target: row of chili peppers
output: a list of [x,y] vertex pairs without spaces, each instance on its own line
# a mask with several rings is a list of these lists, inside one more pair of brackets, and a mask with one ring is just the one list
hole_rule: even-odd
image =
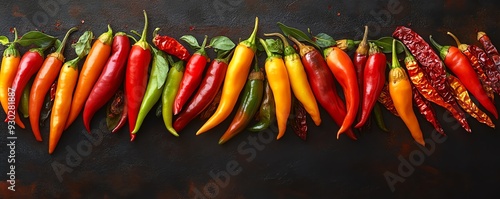
[[[285,35],[278,33],[263,34],[268,37],[275,36],[279,39],[257,39],[258,17],[251,36],[235,46],[227,37],[221,36],[212,39],[210,45],[218,54],[216,59],[210,60],[205,50],[207,46],[207,35],[201,47],[193,36],[181,37],[197,51],[191,55],[185,47],[172,37],[158,35],[158,27],[154,32],[153,47],[146,40],[148,21],[144,11],[145,26],[139,40],[122,32],[113,35],[111,27],[92,44],[92,32],[86,31],[74,45],[77,58],[64,63],[63,50],[68,37],[76,28],[70,29],[61,43],[53,37],[37,32],[37,42],[24,42],[23,38],[28,34],[11,42],[1,42],[9,46],[4,52],[1,69],[0,100],[5,112],[7,108],[7,88],[11,87],[16,93],[15,104],[25,115],[29,115],[31,127],[36,139],[42,141],[39,125],[41,113],[46,96],[52,96],[53,106],[49,111],[50,117],[49,153],[53,152],[63,131],[69,127],[83,110],[83,124],[90,133],[90,123],[94,114],[108,103],[107,114],[107,123],[112,132],[118,131],[127,121],[132,142],[148,113],[161,98],[161,102],[156,115],[161,115],[168,131],[176,136],[190,121],[199,116],[209,120],[195,133],[198,135],[208,131],[227,119],[239,100],[237,112],[228,129],[219,140],[220,145],[246,129],[253,131],[263,131],[276,121],[278,126],[277,140],[284,135],[290,114],[294,116],[291,121],[294,131],[304,140],[307,132],[306,112],[317,126],[322,123],[318,104],[323,107],[339,127],[337,137],[344,133],[353,140],[357,139],[352,127],[359,129],[365,127],[373,111],[378,126],[387,131],[377,101],[403,120],[416,142],[425,145],[421,129],[413,109],[413,103],[438,132],[444,134],[430,101],[448,110],[466,131],[471,131],[463,110],[481,122],[494,128],[493,120],[470,99],[469,91],[482,106],[498,120],[498,113],[493,103],[494,93],[500,94],[500,55],[484,32],[478,32],[478,38],[485,50],[473,45],[461,44],[455,36],[449,33],[456,40],[458,47],[438,45],[430,36],[431,43],[440,51],[441,59],[423,38],[407,27],[398,27],[392,36],[400,41],[389,38],[368,41],[368,26],[362,41],[344,40],[336,41],[322,32],[311,39],[302,31],[277,23]],[[266,52],[265,75],[259,67],[257,58],[258,49]],[[21,59],[16,44],[26,46],[34,43],[40,47],[27,51]],[[55,43],[57,50],[44,59],[43,52]],[[400,65],[397,54],[405,51],[405,71]],[[343,91],[345,104],[336,89],[338,82]],[[79,74],[77,63],[87,56]],[[358,44],[352,59],[347,52]],[[385,53],[392,53],[392,62],[388,64]],[[19,116],[15,118],[19,127],[25,128]],[[257,123],[248,128],[254,117],[258,119]],[[176,56],[180,60],[175,62],[170,55]],[[295,45],[289,45],[286,35]],[[129,38],[137,42],[131,46]],[[445,66],[454,74],[448,73]]]

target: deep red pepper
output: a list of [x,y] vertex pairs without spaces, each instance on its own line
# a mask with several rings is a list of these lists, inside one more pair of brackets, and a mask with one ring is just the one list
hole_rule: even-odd
[[147,27],[148,23],[146,12],[144,10],[145,24],[141,39],[133,45],[130,51],[128,58],[125,76],[125,92],[127,104],[127,108],[130,134],[132,142],[135,136],[131,133],[134,129],[141,103],[146,89],[148,77],[148,67],[152,57],[150,47],[146,40]]
[[[335,80],[332,73],[329,69],[324,58],[320,52],[313,47],[301,43],[292,37],[288,37],[299,47],[299,50],[306,73],[313,92],[320,105],[326,110],[333,119],[336,124],[340,127],[346,117],[347,111],[344,103],[337,93]],[[353,140],[358,140],[350,127],[345,133]]]
[[217,58],[212,61],[208,68],[206,73],[201,82],[199,88],[190,101],[186,105],[184,109],[180,112],[173,125],[174,129],[179,132],[193,119],[203,112],[211,103],[215,98],[223,83],[229,60],[232,54],[232,53],[225,58]]
[[369,117],[372,111],[373,107],[377,101],[384,86],[386,77],[385,73],[386,67],[386,57],[384,53],[374,44],[370,44],[369,56],[365,66],[363,76],[357,78],[359,79],[363,79],[363,85],[361,86],[362,90],[361,95],[361,114],[360,121],[355,126],[355,128],[361,128],[365,124]]
[[37,48],[35,49],[31,49],[23,55],[20,61],[17,71],[16,76],[15,76],[11,86],[14,91],[15,89],[15,107],[18,107],[24,88],[33,75],[36,74],[41,67],[44,61],[44,56],[43,51],[44,49]]
[[[363,92],[363,77],[365,65],[367,61],[369,52],[369,44],[367,40],[368,32],[368,26],[363,27],[365,28],[363,38],[361,42],[356,50],[354,54],[353,61],[353,63],[355,67],[357,78],[359,90],[359,93],[362,94]],[[358,110],[357,119],[359,121],[361,120],[362,110],[362,103],[360,103],[360,106]]]
[[453,46],[442,46],[436,43],[430,35],[430,40],[435,47],[440,51],[440,57],[444,60],[445,64],[461,81],[467,89],[480,103],[484,108],[494,115],[495,118],[498,119],[498,113],[495,106],[483,88],[481,83],[478,77],[467,58],[457,47]]
[[205,46],[207,41],[207,37],[206,34],[203,43],[200,49],[195,52],[190,58],[185,67],[185,71],[181,81],[180,86],[175,98],[173,109],[173,114],[176,115],[181,111],[184,105],[195,91],[199,85],[202,79],[203,74],[205,67],[209,61],[208,57],[205,50]]
[[477,33],[477,39],[483,46],[488,55],[496,66],[497,71],[500,71],[500,54],[496,48],[491,41],[489,37],[490,36],[487,36],[485,32],[481,32],[481,31]]
[[500,94],[500,71],[497,70],[493,61],[487,54],[484,50],[476,46],[470,45],[469,50],[473,55],[477,57],[480,64],[482,65],[485,72],[488,78],[491,83],[492,87],[497,94]]
[[[127,111],[126,100],[123,92],[120,88],[120,90],[117,90],[112,100],[109,104],[106,113],[107,113],[106,120],[107,125],[108,129],[109,130],[113,133],[115,133],[124,126],[127,120],[127,115],[128,117]],[[132,135],[135,136],[135,134]]]
[[434,110],[429,100],[425,99],[423,96],[413,84],[412,85],[414,105],[418,108],[420,113],[423,115],[426,120],[432,124],[435,130],[441,134],[445,134],[443,129],[438,121]]
[[[165,35],[164,36],[158,35],[160,34],[155,34],[155,36],[153,40],[154,45],[159,49],[166,52],[167,53],[175,56],[180,59],[184,61],[187,61],[190,57],[191,56],[188,51],[183,45],[173,38]],[[159,28],[155,28],[155,33],[158,32]]]
[[396,110],[394,104],[394,103],[391,98],[389,92],[388,85],[386,82],[383,88],[378,99],[378,100],[384,107],[394,115],[398,117],[399,117],[399,115]]
[[120,32],[115,34],[112,44],[112,50],[111,55],[103,69],[102,73],[94,85],[90,94],[85,104],[83,112],[83,121],[84,125],[88,132],[90,132],[90,123],[95,113],[107,103],[115,94],[119,88],[122,84],[125,75],[125,71],[126,63],[129,53],[130,49],[130,43],[129,39],[125,33]]

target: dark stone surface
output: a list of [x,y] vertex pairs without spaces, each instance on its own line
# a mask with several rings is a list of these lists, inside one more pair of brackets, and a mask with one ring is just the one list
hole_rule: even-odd
[[[467,133],[439,107],[435,106],[439,120],[448,136],[444,142],[436,145],[432,153],[424,156],[423,162],[409,175],[399,174],[400,157],[408,160],[421,153],[402,121],[383,109],[384,116],[392,133],[382,133],[375,125],[368,131],[359,134],[359,141],[352,141],[343,135],[338,141],[335,134],[338,128],[322,109],[323,124],[317,128],[310,120],[308,141],[301,141],[290,129],[279,142],[265,133],[255,134],[243,132],[224,145],[218,145],[217,141],[228,125],[228,121],[207,133],[197,136],[193,135],[203,122],[197,119],[184,130],[178,139],[167,132],[161,119],[149,114],[135,142],[129,142],[128,127],[116,134],[100,130],[99,124],[104,120],[104,111],[98,112],[92,123],[93,136],[102,135],[102,141],[92,145],[89,156],[82,156],[80,162],[71,159],[75,165],[68,164],[67,157],[71,150],[78,151],[78,146],[88,143],[80,117],[63,135],[53,156],[47,153],[48,127],[42,128],[43,142],[36,142],[28,125],[27,129],[16,129],[16,193],[7,190],[8,154],[6,124],[0,122],[0,180],[0,198],[22,197],[61,198],[195,198],[197,193],[206,193],[205,198],[323,198],[482,198],[497,193],[496,188],[500,181],[499,132],[468,117],[473,133]],[[76,26],[81,29],[70,38],[75,41],[84,30],[92,30],[96,36],[105,31],[108,23],[117,31],[141,30],[143,26],[142,9],[147,10],[150,19],[149,32],[160,26],[162,33],[178,38],[185,34],[192,34],[200,40],[205,33],[209,36],[226,35],[235,41],[250,35],[255,15],[260,18],[259,35],[279,30],[275,23],[280,22],[305,30],[310,27],[314,33],[325,32],[337,39],[346,38],[360,39],[363,24],[371,25],[370,39],[389,36],[397,25],[409,25],[425,38],[431,33],[441,44],[455,44],[445,33],[450,30],[460,37],[463,43],[475,43],[476,31],[484,29],[495,43],[500,42],[500,4],[492,0],[486,1],[418,1],[406,0],[374,1],[347,0],[337,1],[259,1],[251,0],[171,1],[127,1],[21,0],[4,2],[0,10],[0,34],[12,37],[9,28],[17,27],[21,35],[34,28],[61,38],[69,27]],[[227,172],[227,164],[238,163],[238,169],[223,183],[212,180],[211,173]],[[396,184],[393,193],[389,187],[384,176],[387,171],[404,177],[404,182]],[[68,166],[73,171],[64,173],[60,182],[52,166],[57,163]],[[418,115],[426,139],[431,139],[432,126]],[[389,9],[391,2],[400,2],[400,10]],[[75,56],[69,47],[65,55],[69,60]],[[250,145],[251,139],[257,139],[258,145]],[[6,117],[2,111],[0,121]],[[500,100],[497,95],[497,109]],[[376,16],[386,13],[382,18]]]

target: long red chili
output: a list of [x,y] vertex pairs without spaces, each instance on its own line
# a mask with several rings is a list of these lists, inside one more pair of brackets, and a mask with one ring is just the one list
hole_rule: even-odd
[[132,142],[136,136],[131,133],[134,129],[141,103],[146,89],[148,77],[148,67],[152,57],[150,47],[146,40],[146,36],[148,23],[147,15],[144,10],[145,24],[141,38],[141,39],[132,46],[128,59],[125,76],[125,92],[127,104],[127,108],[129,125],[130,136]]
[[130,48],[130,43],[129,39],[125,33],[120,32],[115,34],[112,44],[112,50],[111,55],[103,69],[102,73],[94,85],[90,94],[85,104],[83,112],[83,121],[84,125],[88,132],[90,132],[90,123],[95,113],[107,103],[115,94],[118,90],[123,81],[125,74],[125,70],[127,58],[129,54]]
[[493,61],[492,58],[488,57],[487,53],[482,49],[476,46],[471,45],[469,49],[473,55],[477,57],[479,62],[483,68],[488,78],[491,83],[492,87],[498,95],[499,93],[500,95],[500,71],[497,70]]
[[493,61],[496,66],[498,72],[499,70],[500,72],[500,54],[496,48],[491,41],[488,35],[484,32],[481,31],[477,33],[477,39],[483,46],[488,55]]
[[357,113],[359,108],[359,88],[357,82],[356,73],[352,62],[348,55],[344,51],[337,47],[331,47],[324,50],[324,56],[326,60],[327,64],[334,76],[337,80],[343,89],[345,97],[347,110],[347,114],[337,134],[337,139],[340,134],[348,130],[353,123],[356,118]]
[[361,114],[360,121],[355,126],[355,128],[361,128],[365,124],[369,117],[375,104],[383,89],[386,77],[385,73],[386,67],[386,57],[384,53],[374,44],[370,44],[369,56],[365,66],[363,76],[357,78],[359,79],[363,79],[362,91],[361,96]]
[[185,67],[185,71],[181,81],[180,86],[175,98],[173,109],[173,114],[176,115],[181,111],[184,105],[189,99],[199,85],[202,79],[203,74],[205,67],[209,61],[208,57],[205,50],[205,46],[207,41],[207,37],[206,34],[203,43],[200,49],[195,52],[191,57],[187,63]]
[[224,80],[225,73],[226,73],[229,60],[232,54],[232,53],[225,58],[217,58],[213,60],[207,69],[207,71],[200,84],[200,87],[189,102],[186,105],[184,109],[180,112],[173,125],[174,129],[179,132],[193,119],[203,112],[210,104],[213,101],[221,87]]
[[15,89],[15,107],[18,107],[21,99],[22,93],[26,85],[33,75],[35,75],[41,67],[44,61],[44,56],[43,49],[35,48],[36,49],[31,49],[23,55],[20,61],[18,69],[11,86],[14,91]]
[[[319,103],[329,114],[337,125],[341,126],[345,118],[347,113],[345,105],[341,98],[338,96],[336,88],[336,82],[331,71],[329,69],[324,58],[318,50],[311,46],[305,45],[292,37],[288,37],[300,48],[300,53],[305,70],[312,90]],[[345,133],[353,140],[358,140],[350,127]]]
[[[363,38],[361,42],[356,50],[354,54],[353,61],[353,63],[355,67],[356,73],[359,89],[359,93],[362,94],[363,92],[363,88],[364,78],[363,80],[365,66],[369,55],[369,51],[370,47],[368,41],[367,42],[368,30],[368,26],[364,26],[365,29],[364,32]],[[360,104],[360,107],[358,111],[357,120],[359,121],[361,120],[362,110],[362,104]]]
[[479,102],[484,108],[494,115],[495,118],[498,119],[498,113],[495,106],[483,88],[481,83],[477,75],[471,65],[466,56],[462,54],[458,48],[454,46],[442,46],[436,43],[430,35],[430,40],[435,47],[440,51],[440,57],[444,60],[445,64],[461,81],[467,89]]

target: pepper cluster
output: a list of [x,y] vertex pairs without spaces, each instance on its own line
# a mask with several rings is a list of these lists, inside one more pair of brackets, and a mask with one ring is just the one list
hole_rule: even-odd
[[[307,136],[307,115],[318,127],[322,121],[319,106],[323,107],[338,126],[337,138],[344,133],[353,140],[357,139],[354,129],[362,131],[369,126],[372,114],[381,130],[389,132],[383,121],[378,102],[405,123],[417,144],[426,145],[413,105],[439,133],[445,133],[437,118],[432,103],[440,106],[450,112],[466,131],[472,132],[466,119],[466,113],[494,129],[494,123],[489,114],[498,120],[498,114],[493,100],[496,94],[500,94],[500,55],[485,32],[478,32],[477,38],[483,48],[475,45],[461,44],[455,35],[448,33],[455,39],[457,46],[442,46],[429,37],[431,44],[437,49],[438,53],[417,33],[406,27],[397,27],[392,36],[369,41],[367,25],[362,41],[345,39],[336,41],[326,34],[321,33],[311,38],[300,30],[277,23],[283,33],[262,34],[267,38],[257,38],[258,17],[250,37],[236,45],[226,36],[213,37],[210,41],[206,35],[200,46],[195,36],[187,35],[180,38],[196,51],[192,54],[175,38],[158,34],[159,28],[154,29],[152,45],[147,41],[148,18],[144,10],[145,23],[142,34],[133,31],[140,39],[122,32],[114,34],[111,26],[92,43],[93,33],[87,30],[73,46],[78,57],[66,62],[63,53],[69,36],[76,28],[69,29],[62,42],[53,37],[37,31],[28,32],[18,39],[15,28],[15,40],[10,42],[7,37],[0,36],[1,44],[8,46],[4,51],[0,71],[0,102],[5,112],[9,107],[7,91],[11,87],[15,92],[15,106],[29,119],[33,133],[37,141],[42,141],[40,127],[50,115],[49,138],[49,153],[53,152],[64,130],[70,127],[82,111],[84,127],[90,132],[91,121],[96,112],[106,106],[106,121],[110,131],[116,132],[128,122],[131,142],[135,139],[145,118],[157,104],[156,115],[161,116],[168,131],[176,137],[195,118],[199,116],[206,121],[195,134],[199,135],[209,131],[227,119],[237,104],[236,113],[227,130],[218,141],[223,144],[239,133],[246,130],[256,132],[265,130],[276,122],[278,129],[277,139],[283,138],[289,121],[298,137],[305,140]],[[259,66],[257,51],[264,51],[267,56],[263,71]],[[36,46],[21,55],[17,46]],[[206,49],[213,49],[218,56],[211,60],[207,54]],[[16,124],[21,128],[25,128],[22,120],[16,112]],[[56,47],[55,51],[44,58],[44,53],[52,46]],[[405,56],[403,68],[397,55],[404,52]],[[85,59],[80,71],[77,63]],[[343,97],[337,90],[337,83],[342,89]],[[385,56],[390,53],[390,62]],[[136,43],[131,46],[130,39]],[[255,118],[255,124],[249,126]]]

